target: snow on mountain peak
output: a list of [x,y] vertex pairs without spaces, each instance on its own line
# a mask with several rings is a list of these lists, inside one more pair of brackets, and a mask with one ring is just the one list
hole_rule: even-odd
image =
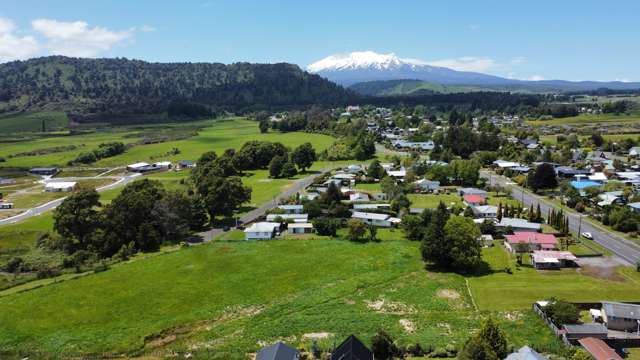
[[404,65],[413,66],[419,66],[426,65],[424,61],[413,59],[404,59],[400,58],[393,53],[385,54],[381,54],[371,51],[363,51],[361,52],[352,52],[348,54],[340,54],[332,55],[307,66],[307,70],[314,73],[325,71],[346,70],[367,69],[386,70],[399,68]]

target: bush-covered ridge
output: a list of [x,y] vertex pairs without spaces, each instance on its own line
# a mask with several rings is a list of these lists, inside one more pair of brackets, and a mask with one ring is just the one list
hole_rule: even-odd
[[283,63],[275,64],[260,64],[236,63],[228,65],[217,63],[152,63],[121,58],[109,59],[88,59],[54,56],[0,64],[0,112],[11,112],[46,109],[59,110],[82,114],[111,112],[137,114],[161,113],[176,108],[176,104],[197,104],[209,106],[215,111],[298,106],[313,104],[343,104],[353,95],[349,91],[316,75],[305,72],[295,65]]

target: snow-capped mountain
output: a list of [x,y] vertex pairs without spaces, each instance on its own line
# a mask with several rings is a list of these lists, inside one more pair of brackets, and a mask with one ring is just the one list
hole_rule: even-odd
[[401,58],[393,53],[387,54],[381,54],[371,51],[364,51],[345,54],[332,55],[309,65],[307,71],[318,74],[342,85],[348,86],[359,82],[388,80],[411,79],[423,80],[443,84],[501,84],[510,80],[479,73],[455,71],[447,68],[428,65],[425,61],[414,59]]

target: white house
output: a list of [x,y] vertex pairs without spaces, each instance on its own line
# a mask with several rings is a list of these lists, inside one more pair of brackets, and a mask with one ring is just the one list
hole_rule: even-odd
[[292,220],[295,223],[304,223],[308,222],[308,214],[269,214],[266,218],[267,223],[268,222],[276,222],[276,219],[282,219],[283,222],[288,222],[288,220]]
[[629,149],[629,151],[628,155],[631,157],[636,157],[640,156],[640,147],[633,147]]
[[267,222],[259,222],[253,224],[248,228],[244,229],[245,236],[245,240],[267,240],[272,239],[275,235],[276,231],[279,229],[280,225],[279,223]]
[[139,162],[137,163],[131,164],[126,167],[127,170],[130,171],[135,172],[148,167],[151,165],[145,162]]
[[360,165],[359,165],[354,164],[350,165],[346,168],[345,169],[346,172],[351,174],[355,174],[363,171],[363,167]]
[[289,204],[285,205],[281,205],[277,208],[281,210],[286,214],[301,214],[303,211],[303,205]]
[[400,219],[391,216],[387,214],[383,214],[362,212],[354,211],[352,215],[352,218],[360,220],[367,224],[382,227],[391,227],[400,223]]
[[45,184],[45,191],[50,192],[70,192],[75,190],[78,183],[74,182],[50,182]]
[[160,170],[164,170],[171,169],[172,167],[172,163],[168,161],[160,161],[162,162],[157,162],[153,164],[153,166]]
[[403,179],[406,175],[406,170],[402,169],[400,170],[393,170],[387,171],[387,174],[392,177],[398,179]]
[[515,232],[519,232],[528,231],[537,232],[541,230],[541,225],[537,223],[533,223],[528,221],[524,219],[514,218],[502,218],[500,222],[496,224],[496,227],[505,229],[509,227]]
[[389,210],[391,209],[391,205],[387,203],[381,204],[371,203],[367,203],[369,204],[354,204],[353,207],[354,210]]
[[497,207],[492,205],[481,205],[479,206],[471,206],[471,210],[472,210],[474,215],[476,218],[489,219],[493,219],[497,217]]
[[370,200],[368,194],[359,192],[357,192],[349,195],[349,201],[352,202],[369,202]]
[[311,233],[313,229],[313,224],[309,223],[293,223],[288,225],[288,233],[293,234],[300,234]]
[[422,179],[418,180],[413,183],[416,187],[418,189],[425,192],[433,192],[439,190],[440,185],[440,181],[434,181],[425,179]]

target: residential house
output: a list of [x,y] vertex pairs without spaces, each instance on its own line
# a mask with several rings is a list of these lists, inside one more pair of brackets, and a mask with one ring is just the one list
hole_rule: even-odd
[[471,210],[472,210],[475,218],[488,219],[495,219],[497,216],[498,207],[491,205],[479,205],[477,206],[471,206]]
[[352,202],[369,202],[370,200],[368,194],[359,192],[356,192],[349,195],[349,201]]
[[36,168],[33,168],[29,171],[31,174],[43,176],[51,176],[56,175],[59,171],[59,169],[55,167],[40,167]]
[[640,330],[640,305],[612,302],[602,302],[602,319],[607,328],[611,330],[628,331],[635,332]]
[[563,338],[568,342],[572,344],[576,344],[580,339],[589,338],[606,339],[608,336],[608,331],[606,327],[602,324],[598,323],[588,323],[584,324],[580,324],[570,325],[566,324],[562,325],[563,334]]
[[540,354],[528,346],[524,346],[517,351],[508,355],[504,360],[548,360],[548,358]]
[[438,191],[440,186],[440,182],[438,181],[434,181],[425,179],[421,179],[419,180],[418,180],[413,183],[416,187],[416,189],[422,192],[434,192]]
[[425,209],[423,208],[410,208],[409,211],[410,214],[414,215],[418,215],[423,213]]
[[288,233],[293,234],[303,234],[312,233],[313,229],[313,224],[304,222],[306,223],[294,223],[288,224],[287,229],[288,229]]
[[492,163],[493,165],[502,169],[506,169],[513,168],[521,166],[520,164],[515,162],[502,160],[497,160]]
[[365,212],[353,211],[352,218],[360,220],[367,224],[382,227],[391,227],[400,223],[400,219],[391,216],[387,214],[371,213]]
[[285,205],[280,205],[276,208],[283,211],[286,214],[299,214],[303,213],[303,209],[304,207],[303,205],[293,204],[287,204]]
[[488,247],[494,246],[493,245],[493,243],[494,239],[492,235],[488,234],[482,234],[479,239],[479,240],[483,246]]
[[511,230],[515,232],[520,231],[520,232],[525,231],[539,232],[541,228],[541,225],[537,223],[533,223],[528,221],[524,219],[514,218],[502,218],[500,222],[496,224],[496,227],[503,229],[511,228]]
[[341,343],[331,354],[330,360],[374,360],[373,354],[358,338],[353,335],[351,335]]
[[350,165],[345,168],[345,172],[352,174],[356,174],[364,171],[363,167],[361,165],[353,164],[351,165]]
[[464,195],[463,198],[464,203],[468,206],[479,206],[484,204],[486,199],[482,196],[478,195]]
[[640,156],[640,147],[632,147],[629,149],[628,156],[634,158]]
[[602,339],[598,339],[593,337],[586,337],[578,340],[578,342],[591,356],[595,360],[623,360],[623,358],[619,355],[606,343]]
[[391,170],[387,171],[387,175],[396,179],[397,180],[403,180],[406,175],[406,171],[405,169],[402,169],[398,170]]
[[277,231],[280,227],[280,223],[270,222],[258,222],[253,224],[249,227],[244,230],[246,240],[266,240],[273,239]]
[[611,192],[607,192],[597,195],[600,201],[596,204],[601,207],[608,206],[616,204],[623,205],[626,201],[623,196],[623,191],[615,191]]
[[266,222],[285,222],[304,223],[308,222],[308,214],[299,214],[295,213],[293,214],[268,214],[266,218]]
[[546,234],[534,232],[520,231],[510,235],[505,235],[505,247],[512,253],[520,252],[524,249],[520,249],[519,244],[529,245],[525,247],[527,253],[528,252],[538,250],[553,250],[557,248],[558,244],[556,237],[552,234]]
[[45,184],[45,191],[50,192],[71,192],[77,189],[77,183],[75,182],[50,182]]
[[391,205],[387,203],[370,203],[366,204],[353,204],[353,209],[356,210],[389,210],[391,209]]
[[145,162],[139,162],[137,163],[131,164],[126,166],[127,171],[134,172],[138,172],[151,166],[151,165]]
[[600,183],[604,183],[604,182],[608,181],[608,179],[606,175],[602,172],[597,172],[593,174],[588,176],[588,180]]
[[573,178],[577,175],[588,175],[591,173],[587,170],[582,170],[571,167],[565,166],[562,166],[554,168],[558,177],[568,179]]
[[277,342],[277,343],[263,348],[256,354],[255,360],[299,360],[299,353],[296,349],[281,342]]
[[535,250],[531,257],[532,263],[536,269],[540,270],[549,269],[558,269],[566,267],[575,267],[578,259],[575,255],[568,251],[555,251]]
[[457,191],[459,196],[470,195],[479,195],[485,198],[489,195],[487,191],[475,188],[461,188]]

